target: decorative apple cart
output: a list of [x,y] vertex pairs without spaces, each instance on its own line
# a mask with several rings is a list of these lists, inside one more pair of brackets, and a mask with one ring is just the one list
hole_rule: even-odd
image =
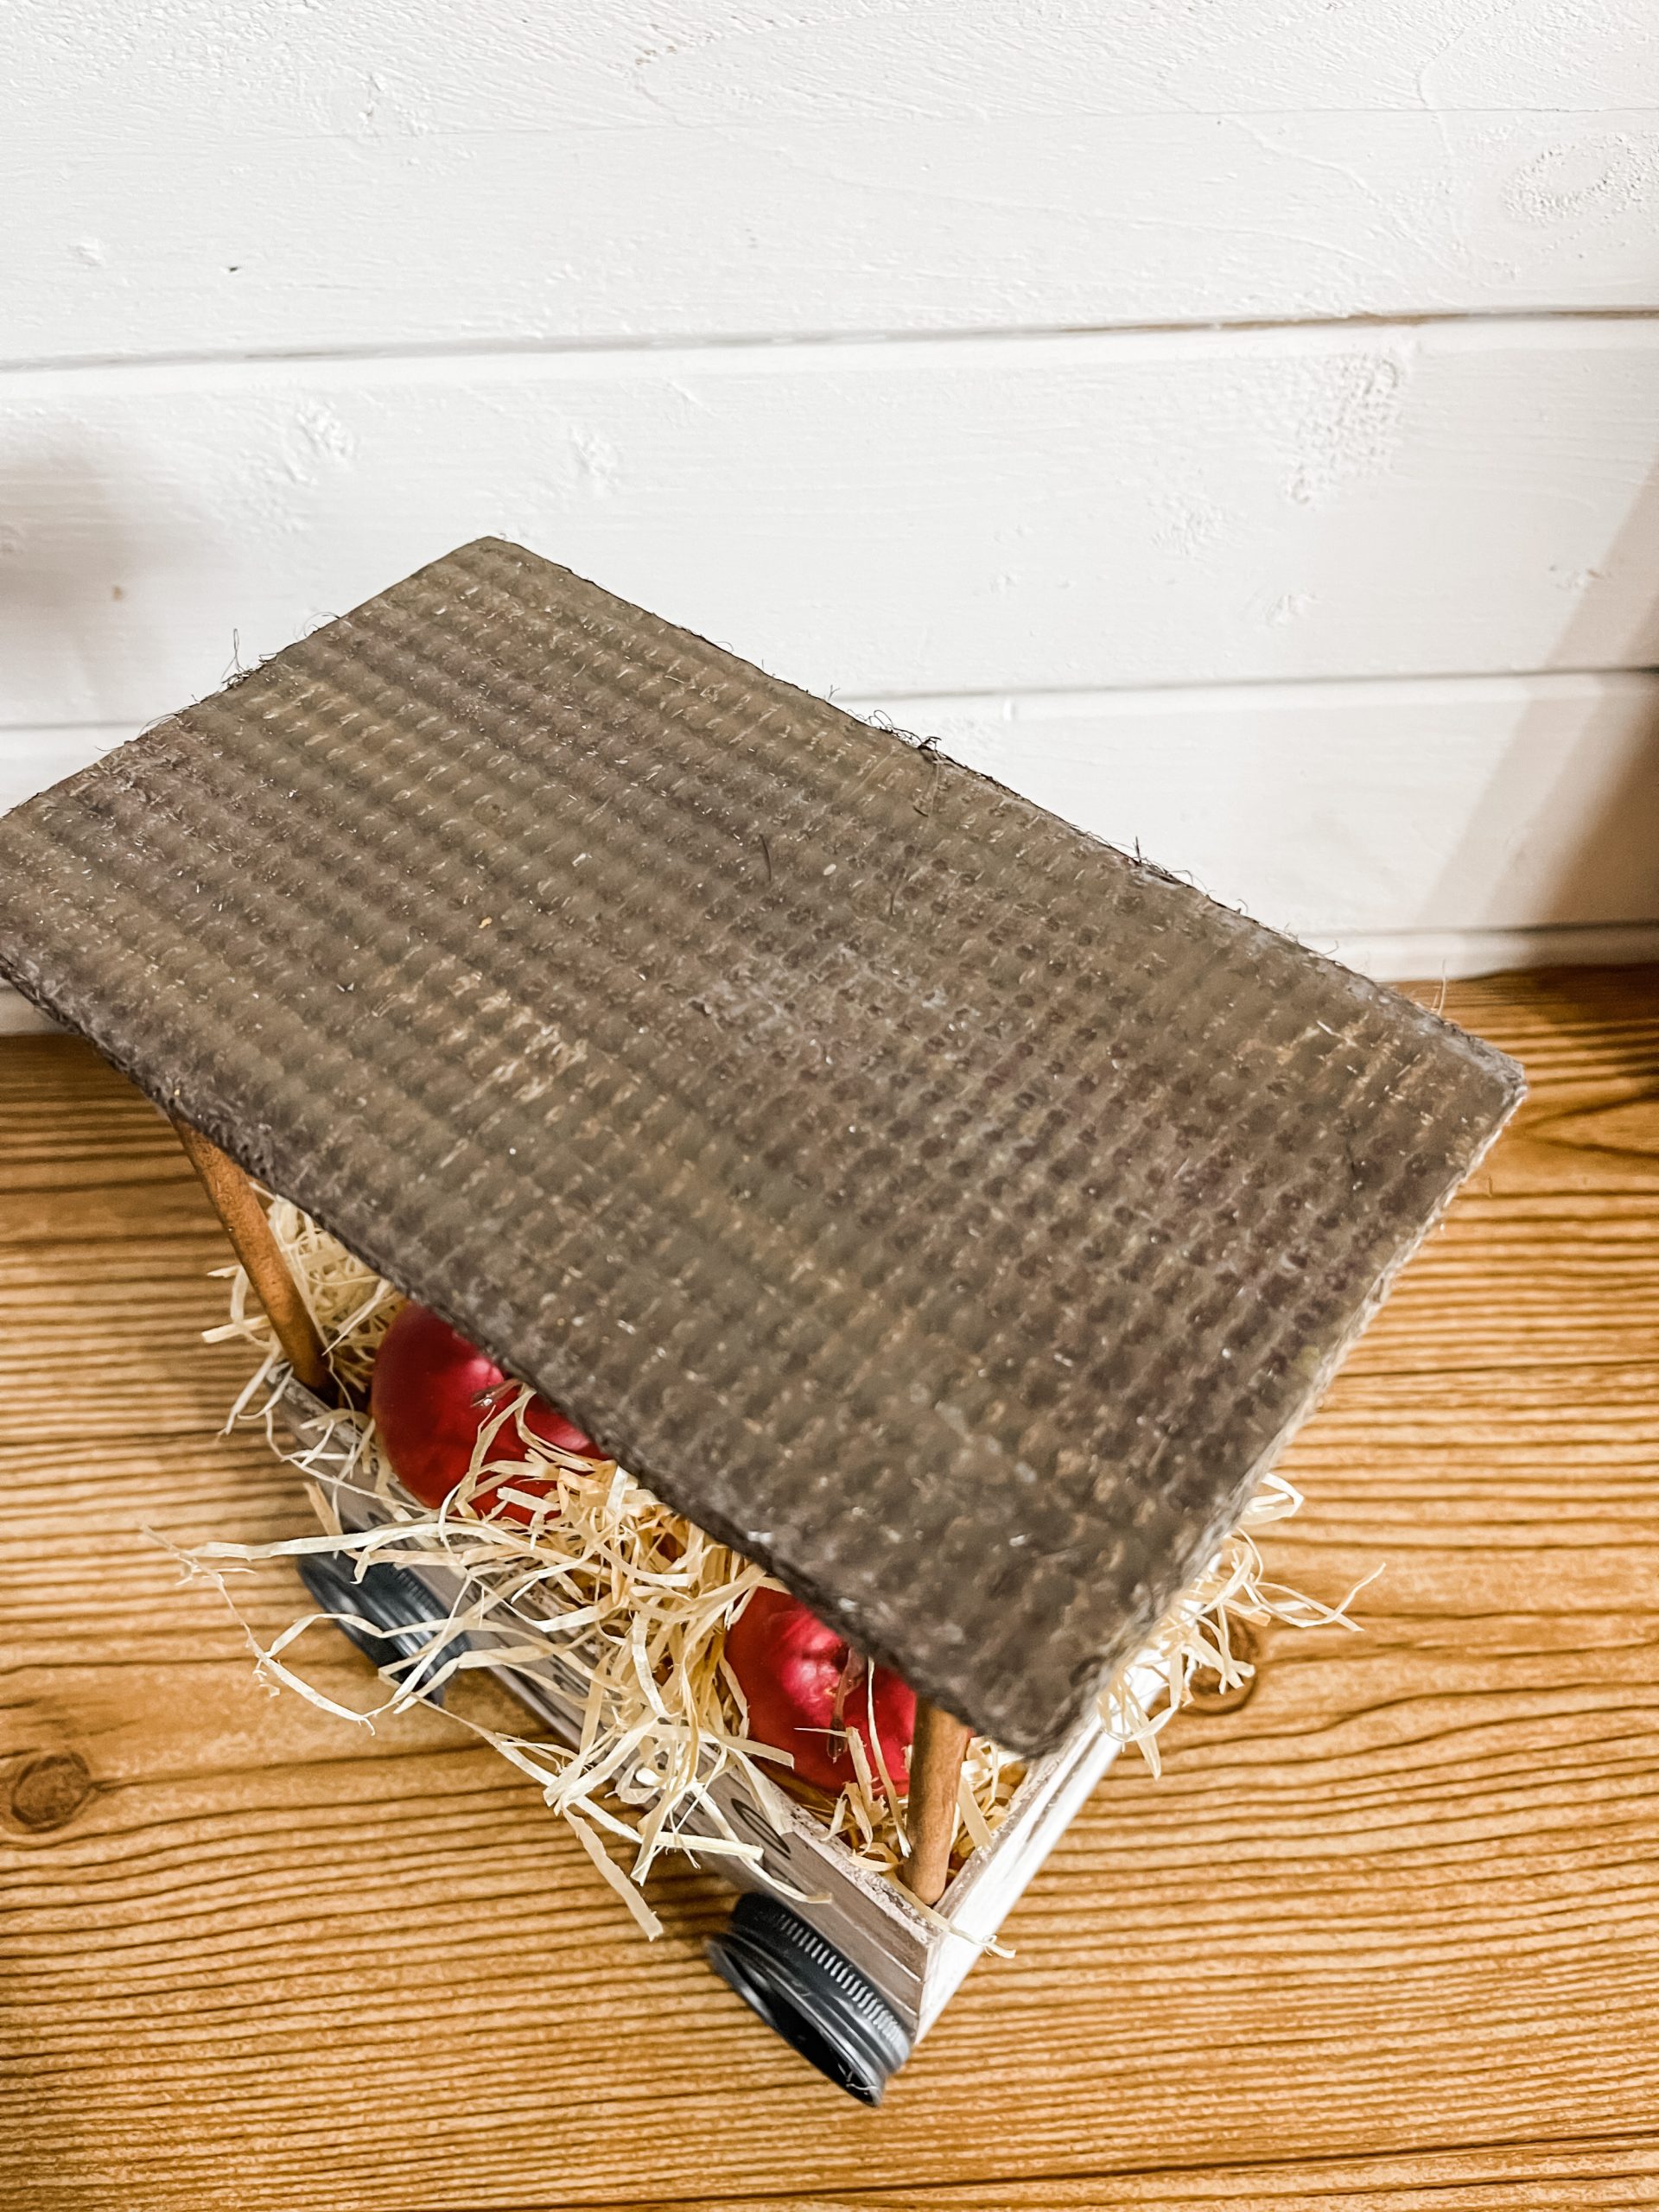
[[[539,1725],[502,1745],[559,1796],[580,1771],[584,1840],[620,1886],[602,1830],[691,1853],[743,1891],[712,1961],[754,2010],[841,2085],[874,2103],[1116,1748],[1100,1702],[1211,1564],[1373,1305],[1518,1099],[1518,1071],[1486,1046],[907,739],[866,725],[513,545],[485,540],[436,562],[0,823],[0,969],[129,1075],[177,1122],[286,1357],[270,1382],[322,1521],[296,1554],[316,1599],[409,1694],[442,1697],[463,1665],[500,1673]],[[334,1328],[295,1255],[307,1238],[486,1365],[455,1491],[423,1500],[404,1478],[424,1449],[419,1410],[370,1426],[366,1340]],[[765,1745],[730,1653],[757,1588],[835,1642],[842,1688],[822,1754],[858,1767],[865,1826],[849,1828]],[[580,1491],[590,1549],[570,1547]]]

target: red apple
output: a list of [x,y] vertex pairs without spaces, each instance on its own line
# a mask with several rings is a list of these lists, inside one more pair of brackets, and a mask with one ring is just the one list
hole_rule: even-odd
[[757,1741],[793,1754],[793,1775],[833,1795],[856,1778],[845,1733],[857,1732],[879,1788],[881,1766],[876,1758],[870,1728],[871,1705],[886,1769],[900,1796],[908,1789],[908,1757],[914,1729],[916,1697],[901,1679],[883,1666],[873,1669],[849,1644],[798,1600],[780,1591],[763,1587],[753,1593],[728,1634],[724,1655],[748,1703],[748,1732]]
[[[518,1397],[521,1386],[428,1308],[410,1301],[398,1313],[379,1348],[372,1376],[371,1408],[378,1433],[400,1482],[423,1504],[436,1507],[447,1498],[468,1471],[480,1432]],[[563,1452],[598,1459],[599,1446],[543,1397],[534,1395],[524,1407],[521,1420],[531,1433]],[[490,1461],[524,1459],[529,1456],[516,1419],[505,1421],[488,1448]],[[531,1510],[509,1501],[499,1507],[500,1515],[527,1524]],[[546,1495],[552,1484],[527,1477],[517,1486],[537,1497]],[[493,1489],[477,1495],[479,1509],[488,1511],[499,1493]]]

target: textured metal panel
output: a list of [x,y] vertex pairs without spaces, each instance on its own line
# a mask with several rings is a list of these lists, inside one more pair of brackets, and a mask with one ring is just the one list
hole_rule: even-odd
[[519,549],[486,540],[435,563],[0,823],[0,968],[150,1091],[557,1402],[683,1511],[754,1556],[916,1686],[1018,1751],[1046,1748],[1216,1541],[1377,1294],[1519,1096],[1517,1071],[1488,1048],[932,753],[863,725]]

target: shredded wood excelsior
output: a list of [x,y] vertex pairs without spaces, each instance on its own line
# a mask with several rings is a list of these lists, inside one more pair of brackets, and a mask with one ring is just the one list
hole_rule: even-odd
[[[726,1632],[755,1588],[778,1586],[762,1571],[675,1514],[616,1464],[557,1451],[524,1426],[527,1389],[505,1404],[481,1432],[467,1475],[441,1509],[421,1508],[398,1485],[366,1414],[340,1410],[320,1438],[296,1448],[276,1432],[281,1354],[242,1269],[232,1268],[230,1319],[207,1338],[247,1340],[262,1356],[226,1421],[261,1421],[275,1451],[308,1476],[326,1533],[266,1545],[208,1544],[181,1556],[226,1588],[217,1560],[245,1562],[327,1550],[360,1562],[392,1558],[458,1592],[447,1610],[435,1600],[428,1637],[411,1661],[387,1662],[388,1697],[366,1713],[344,1707],[306,1680],[283,1656],[308,1627],[344,1615],[308,1613],[265,1646],[247,1629],[262,1675],[361,1726],[429,1698],[465,1669],[553,1662],[570,1689],[574,1742],[506,1732],[453,1713],[540,1786],[649,1936],[659,1928],[639,1887],[659,1855],[670,1850],[760,1860],[760,1847],[738,1837],[710,1789],[734,1774],[774,1830],[783,1824],[777,1783],[792,1761],[749,1736],[742,1692],[721,1658]],[[1301,1497],[1282,1477],[1269,1476],[1209,1568],[1180,1595],[1133,1662],[1118,1672],[1101,1703],[1108,1729],[1159,1770],[1158,1737],[1203,1669],[1232,1688],[1252,1671],[1230,1648],[1232,1621],[1353,1626],[1344,1604],[1328,1607],[1266,1579],[1253,1532],[1297,1510]],[[377,1349],[402,1299],[289,1201],[274,1199],[269,1218],[324,1341],[332,1370],[350,1395],[365,1397]],[[907,1853],[903,1804],[886,1772],[873,1772],[857,1733],[846,1737],[857,1778],[832,1802],[801,1784],[791,1789],[861,1859],[891,1873]],[[987,1844],[1007,1812],[1025,1768],[985,1738],[975,1738],[964,1763],[955,1862]],[[374,1526],[342,1527],[338,1503],[356,1495],[373,1501]],[[616,1838],[632,1853],[626,1874],[601,1839]],[[492,1447],[511,1423],[514,1456],[493,1459]]]

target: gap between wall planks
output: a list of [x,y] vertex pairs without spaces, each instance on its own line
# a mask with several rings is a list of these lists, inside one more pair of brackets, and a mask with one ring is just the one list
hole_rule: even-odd
[[113,48],[98,6],[73,0],[11,26],[9,157],[15,239],[0,321],[13,350],[50,358],[174,353],[187,332],[199,349],[234,353],[534,340],[557,343],[830,334],[1659,304],[1651,247],[1658,143],[1652,48],[1629,12],[1521,0],[1499,16],[1467,0],[1373,0],[1334,14],[1314,0],[1281,6],[1268,39],[1249,7],[1104,12],[1089,0],[955,0],[952,6],[756,16],[696,0],[650,27],[595,0],[576,0],[544,25],[502,0],[453,11],[367,0],[296,45],[277,10],[253,4],[203,28],[189,13],[146,19]]
[[[308,1527],[306,1506],[257,1437],[217,1433],[244,1360],[195,1338],[221,1314],[223,1242],[166,1123],[73,1044],[24,1039],[0,1046],[0,1554],[9,1675],[0,1715],[0,1840],[12,2063],[0,2084],[11,2212],[482,2212],[553,2205],[878,2207],[1249,2202],[1407,2207],[1659,2202],[1659,2060],[1650,2028],[1659,1957],[1659,1623],[1650,1564],[1659,1537],[1659,969],[1503,978],[1453,989],[1448,1010],[1527,1060],[1535,1089],[1518,1123],[1398,1287],[1287,1463],[1309,1504],[1274,1544],[1287,1580],[1332,1597],[1383,1560],[1359,1606],[1365,1635],[1273,1636],[1249,1705],[1170,1730],[1161,1783],[1122,1760],[1008,1924],[1014,1959],[982,1962],[874,2118],[843,2104],[760,2030],[702,1967],[695,1946],[723,1910],[714,1885],[682,1876],[656,1891],[671,1933],[648,1948],[530,1789],[431,1714],[361,1738],[292,1699],[266,1700],[218,1602],[142,1535],[271,1537]],[[83,1757],[98,1787],[60,1829],[23,1834],[3,1809],[25,1761]],[[294,1615],[298,1586],[257,1583],[244,1600],[267,1633]],[[367,1669],[323,1645],[326,1686],[360,1694]]]
[[9,525],[18,535],[0,614],[4,719],[15,723],[139,721],[175,707],[480,529],[514,537],[819,693],[853,696],[1614,668],[1659,660],[1659,620],[1651,589],[1659,470],[1659,321],[1541,321],[640,353],[107,370],[0,378]]

